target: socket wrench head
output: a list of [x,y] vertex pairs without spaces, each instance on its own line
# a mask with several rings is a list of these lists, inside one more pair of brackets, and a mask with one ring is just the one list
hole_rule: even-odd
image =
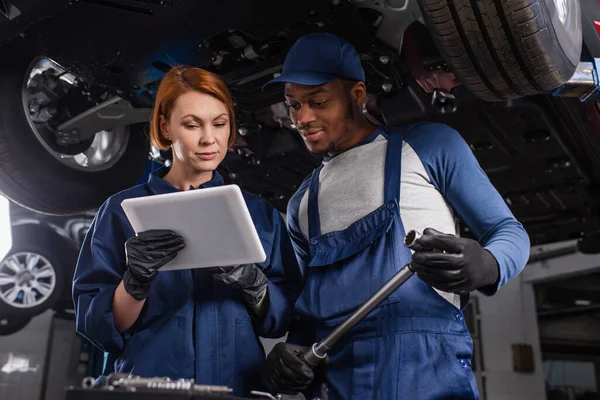
[[410,230],[406,235],[404,241],[405,246],[414,251],[417,251],[422,250],[422,246],[416,241],[423,235],[421,233],[415,230]]

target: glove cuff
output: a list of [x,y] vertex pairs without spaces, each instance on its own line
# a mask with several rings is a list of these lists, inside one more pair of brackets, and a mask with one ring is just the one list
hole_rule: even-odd
[[268,286],[265,277],[265,282],[260,284],[254,285],[252,287],[241,289],[242,294],[244,298],[248,305],[253,306],[257,305],[263,300],[265,295],[266,295]]
[[139,301],[145,300],[148,296],[151,287],[151,283],[141,283],[127,270],[123,276],[123,280],[125,291],[136,300]]
[[499,265],[496,259],[492,253],[488,250],[484,248],[483,251],[484,264],[486,272],[485,275],[486,278],[484,283],[481,287],[495,286],[498,282],[499,278]]
[[263,320],[267,313],[269,308],[269,294],[268,287],[265,287],[264,291],[259,296],[259,300],[254,304],[249,303],[248,299],[244,298],[247,304],[248,302],[248,307],[256,318],[261,321]]

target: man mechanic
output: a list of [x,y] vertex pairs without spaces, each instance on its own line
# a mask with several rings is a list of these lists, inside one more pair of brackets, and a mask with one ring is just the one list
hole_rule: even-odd
[[[285,83],[285,96],[291,119],[311,152],[324,154],[323,162],[302,184],[289,202],[287,215],[288,229],[305,278],[303,290],[295,306],[295,318],[286,343],[279,343],[269,355],[263,373],[264,382],[272,392],[292,394],[301,391],[313,396],[323,382],[327,385],[331,399],[402,399],[479,398],[471,366],[472,342],[461,311],[467,306],[470,291],[478,291],[489,297],[521,272],[528,258],[530,243],[524,228],[514,217],[459,133],[442,124],[423,122],[396,128],[373,125],[362,112],[367,99],[365,76],[358,54],[348,42],[332,34],[317,33],[301,37],[288,52],[282,75],[266,84]],[[311,344],[323,338],[410,260],[417,276],[413,276],[335,346],[326,364],[313,371],[300,356]],[[409,229],[424,233],[418,242],[423,249],[413,253],[403,245],[403,238]],[[465,222],[477,240],[458,237],[457,218]]]

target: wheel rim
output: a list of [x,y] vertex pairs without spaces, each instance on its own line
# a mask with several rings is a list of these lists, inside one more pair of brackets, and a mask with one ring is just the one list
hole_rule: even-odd
[[[69,73],[53,61],[46,59],[41,59],[33,62],[23,86],[22,99],[25,114],[29,124],[36,138],[48,153],[65,165],[73,169],[89,172],[102,171],[110,168],[120,160],[126,150],[129,139],[129,130],[125,127],[119,127],[111,131],[100,131],[96,133],[89,147],[83,151],[76,154],[62,153],[51,146],[47,141],[49,137],[55,137],[52,128],[46,123],[34,122],[31,115],[38,112],[32,106],[36,99],[29,93],[35,75],[40,74],[49,69],[54,69],[61,75],[60,79],[71,84],[76,80],[75,76]],[[54,105],[47,104],[46,108]]]
[[54,291],[56,284],[56,273],[54,268],[50,262],[43,256],[32,252],[20,252],[11,255],[5,258],[0,265],[0,299],[10,306],[15,308],[26,309],[33,308],[47,301]]
[[568,2],[574,0],[553,0],[559,18],[562,24],[566,26],[568,19],[570,13],[569,10]]
[[580,36],[581,28],[581,10],[579,2],[576,0],[553,0],[558,18],[564,27],[567,33]]

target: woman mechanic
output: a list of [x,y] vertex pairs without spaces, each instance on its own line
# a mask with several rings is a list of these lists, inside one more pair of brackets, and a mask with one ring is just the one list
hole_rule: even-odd
[[149,377],[194,378],[197,384],[225,385],[234,389],[234,394],[249,393],[260,381],[257,373],[266,356],[257,336],[277,338],[284,336],[302,277],[283,221],[277,210],[263,199],[244,192],[245,200],[267,256],[266,261],[259,265],[242,265],[231,268],[198,269],[158,272],[159,268],[175,257],[184,246],[193,246],[171,231],[157,230],[134,233],[121,207],[123,199],[219,186],[224,184],[223,178],[216,170],[234,141],[236,126],[231,95],[221,79],[208,71],[190,67],[174,67],[163,78],[158,91],[151,123],[151,141],[157,148],[172,148],[173,164],[152,174],[147,184],[135,186],[109,198],[98,212],[86,236],[74,275],[73,290],[77,331],[109,355],[104,373],[123,372]]

